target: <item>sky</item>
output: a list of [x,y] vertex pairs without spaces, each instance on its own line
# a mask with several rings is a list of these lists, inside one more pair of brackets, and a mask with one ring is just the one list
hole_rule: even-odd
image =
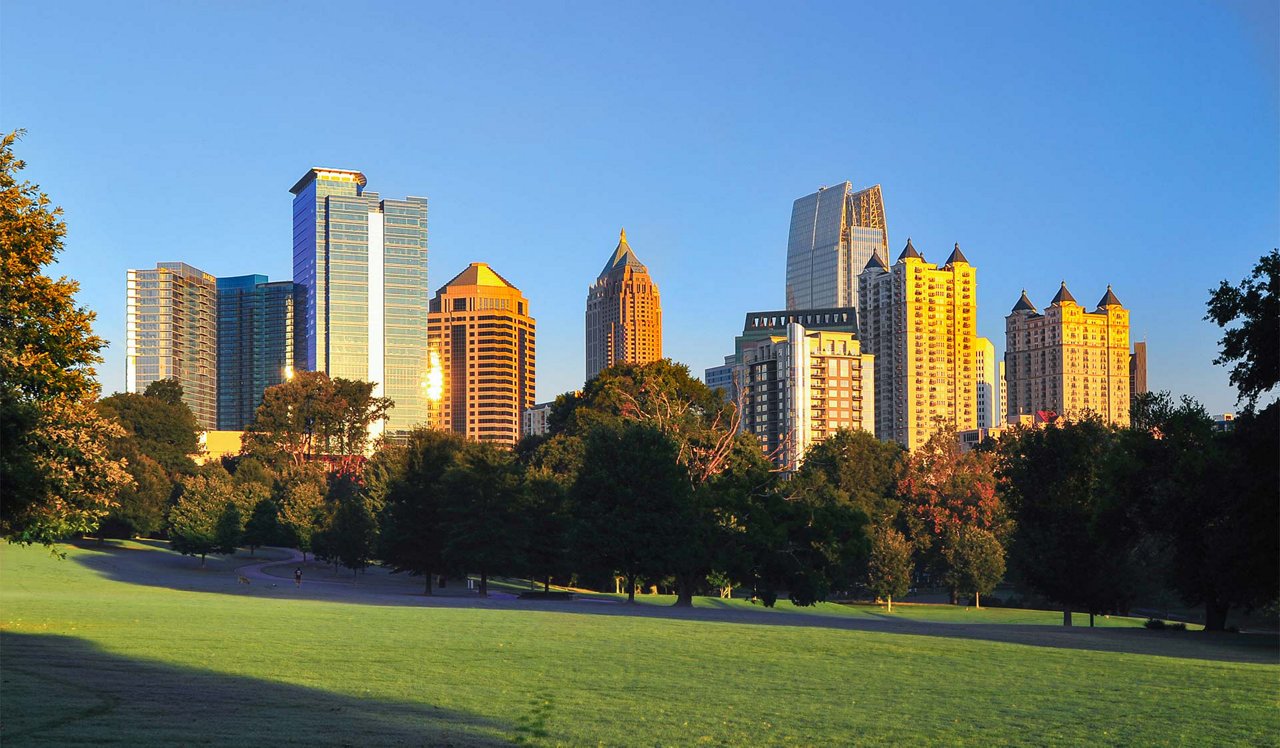
[[218,276],[260,273],[279,281],[291,278],[291,187],[312,165],[362,170],[382,197],[429,197],[429,276],[432,292],[474,261],[485,261],[525,292],[538,325],[537,394],[540,401],[582,386],[586,292],[617,243],[620,227],[661,288],[666,354],[700,374],[728,354],[748,312],[784,308],[785,250],[792,201],[827,184],[883,185],[892,258],[910,237],[928,261],[942,261],[957,241],[978,272],[978,330],[1003,351],[1003,321],[1023,288],[1042,309],[1064,279],[1078,301],[1091,307],[1109,284],[1131,313],[1132,339],[1148,341],[1150,387],[1197,397],[1214,414],[1237,408],[1226,368],[1212,365],[1221,331],[1203,319],[1208,290],[1224,279],[1237,283],[1280,238],[1280,9],[1276,2],[696,3],[137,3],[6,0],[0,8],[0,128],[28,130],[17,148],[29,178],[66,211],[67,243],[56,270],[81,281],[80,302],[97,312],[95,331],[111,342],[99,371],[105,393],[124,389],[125,270],[180,260]]

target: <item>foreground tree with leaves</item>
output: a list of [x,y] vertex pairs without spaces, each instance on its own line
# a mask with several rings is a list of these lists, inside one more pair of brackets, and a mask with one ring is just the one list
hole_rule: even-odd
[[431,595],[433,575],[444,571],[445,515],[448,498],[442,481],[446,472],[456,464],[466,442],[458,434],[422,428],[410,433],[404,446],[386,446],[371,463],[369,472],[382,474],[378,481],[384,485],[383,496],[384,508],[380,516],[379,554],[383,564],[396,573],[403,572],[424,578],[424,594]]
[[246,427],[242,447],[242,455],[258,458],[265,464],[281,469],[321,458],[328,460],[340,471],[354,471],[367,450],[369,427],[385,417],[394,404],[389,398],[373,397],[373,383],[337,378],[331,379],[325,373],[299,371],[288,381],[266,389],[253,421]]
[[34,184],[18,181],[18,174],[26,165],[12,152],[20,131],[0,137],[0,491],[0,535],[13,542],[51,544],[72,533],[91,533],[114,503],[117,492],[132,481],[122,461],[111,456],[107,446],[123,433],[118,425],[100,415],[91,405],[98,394],[93,365],[100,362],[104,342],[91,332],[94,314],[74,302],[78,284],[66,277],[52,279],[41,272],[61,253],[66,230],[60,212]]
[[[168,513],[168,533],[172,548],[184,555],[199,556],[203,568],[207,554],[231,552],[225,550],[225,543],[232,539],[224,519],[229,505],[234,508],[236,493],[230,478],[211,469],[195,475],[185,476],[181,479],[180,494]],[[235,531],[239,532],[239,519],[237,515]]]
[[1232,366],[1230,381],[1238,390],[1240,399],[1252,407],[1261,395],[1274,389],[1280,381],[1280,311],[1280,250],[1273,249],[1259,260],[1250,274],[1236,287],[1223,280],[1217,289],[1212,290],[1205,318],[1225,329],[1220,342],[1220,353],[1213,363]]
[[893,596],[902,597],[909,592],[914,565],[912,560],[913,550],[912,545],[904,535],[888,525],[879,527],[873,532],[870,554],[868,562],[868,588],[875,597],[886,601],[887,611],[892,613]]

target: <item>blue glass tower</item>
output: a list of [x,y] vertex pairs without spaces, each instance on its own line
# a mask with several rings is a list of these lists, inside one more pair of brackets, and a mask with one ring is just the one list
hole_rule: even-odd
[[217,279],[218,320],[217,365],[218,398],[217,407],[217,429],[222,430],[243,430],[251,421],[266,388],[283,382],[290,374],[294,359],[294,283],[287,281],[270,283],[265,275],[248,275]]

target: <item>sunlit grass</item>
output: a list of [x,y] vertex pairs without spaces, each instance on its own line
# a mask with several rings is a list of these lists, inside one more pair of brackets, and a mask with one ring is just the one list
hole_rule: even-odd
[[[41,549],[0,549],[0,670],[4,716],[0,737],[7,747],[41,738],[51,745],[114,741],[131,744],[300,742],[314,744],[488,744],[514,741],[548,745],[771,744],[826,745],[872,742],[960,744],[1267,744],[1280,732],[1280,667],[1039,647],[942,637],[518,610],[382,606],[284,599],[237,588],[231,569],[248,559],[217,560],[203,573],[166,550],[69,549],[69,559],[58,562]],[[115,562],[125,553],[157,563],[151,586],[112,580],[83,564]],[[825,615],[879,616],[877,610],[829,605],[816,611]],[[956,609],[946,615],[1019,616],[1027,611]],[[896,607],[894,615],[946,616],[923,608]],[[745,601],[701,600],[700,605],[752,606]],[[218,580],[215,592],[184,589]]]

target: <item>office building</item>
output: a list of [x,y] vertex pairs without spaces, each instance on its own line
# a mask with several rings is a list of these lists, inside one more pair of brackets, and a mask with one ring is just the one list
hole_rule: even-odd
[[1129,314],[1109,287],[1094,311],[1088,311],[1077,303],[1064,282],[1043,313],[1039,312],[1024,292],[1006,319],[1006,360],[1009,395],[1009,419],[1046,411],[1072,420],[1095,413],[1108,423],[1123,426],[1129,423],[1130,395]]
[[629,245],[623,228],[617,246],[588,292],[586,311],[586,380],[592,379],[601,371],[619,363],[643,364],[662,359],[662,316],[659,292],[645,265],[639,261]]
[[999,419],[997,425],[1002,426],[1008,422],[1008,393],[1006,371],[1006,364],[1002,357],[998,362],[999,400]]
[[994,344],[988,338],[975,338],[975,368],[977,375],[977,409],[978,429],[990,429],[1000,426],[1004,423],[1001,411],[1002,362],[997,361]]
[[518,289],[484,263],[474,263],[442,287],[431,301],[429,314],[430,360],[439,367],[439,391],[431,423],[432,427],[453,431],[469,439],[514,445],[520,439],[523,413],[535,404],[535,320],[530,316],[528,302]]
[[963,431],[977,428],[976,293],[976,271],[957,245],[941,267],[926,261],[909,240],[891,269],[874,254],[860,276],[859,332],[863,350],[875,355],[875,396],[876,436],[885,441],[896,441],[912,451],[923,445],[939,427]]
[[1133,344],[1133,350],[1129,358],[1130,388],[1131,398],[1148,392],[1147,375],[1147,344],[1144,340]]
[[737,358],[735,354],[724,357],[724,364],[705,369],[703,381],[709,389],[718,390],[727,401],[733,401],[736,396],[736,389],[734,385],[734,374]]
[[799,468],[808,449],[841,429],[870,429],[874,428],[873,357],[862,352],[856,334],[850,331],[808,330],[799,323],[787,323],[783,334],[754,339],[743,344],[737,369],[743,409],[741,428],[759,439],[764,452],[781,468],[790,471]]
[[224,431],[241,431],[251,422],[266,388],[282,383],[291,374],[294,363],[294,287],[291,281],[269,282],[264,274],[220,278],[216,280],[218,310],[217,339],[217,428]]
[[296,369],[324,372],[331,376],[375,383],[374,396],[391,398],[395,404],[384,426],[388,431],[405,431],[428,420],[424,381],[427,363],[427,310],[430,293],[427,281],[427,199],[413,196],[403,200],[381,199],[378,193],[365,190],[366,177],[358,171],[312,168],[293,187],[293,279],[297,294],[295,337]]
[[141,394],[153,381],[174,378],[182,385],[184,402],[189,406],[202,430],[217,429],[217,357],[218,319],[216,279],[211,275],[181,262],[160,263],[153,269],[131,269],[127,271],[126,348],[126,391]]
[[788,243],[786,277],[786,309],[797,310],[842,307],[857,310],[859,306],[858,275],[874,255],[883,261],[887,259],[887,231],[882,193],[879,185],[855,192],[848,181],[833,187],[819,189],[816,193],[797,199],[793,205]]

